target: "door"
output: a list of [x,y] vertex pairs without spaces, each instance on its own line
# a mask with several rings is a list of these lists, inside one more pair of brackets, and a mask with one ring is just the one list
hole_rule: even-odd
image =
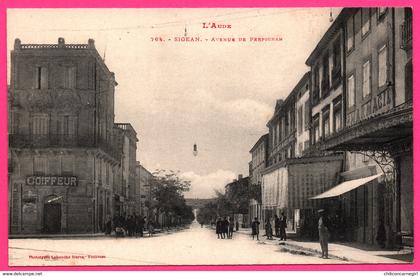
[[61,231],[61,204],[59,203],[48,203],[44,204],[44,232],[47,233],[60,233]]

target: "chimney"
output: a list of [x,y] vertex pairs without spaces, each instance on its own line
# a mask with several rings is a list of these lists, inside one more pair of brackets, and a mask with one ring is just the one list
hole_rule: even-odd
[[238,175],[238,180],[241,180],[243,177],[243,175],[241,174]]
[[14,50],[20,50],[21,46],[21,42],[19,38],[16,38],[14,44]]
[[91,49],[95,49],[95,43],[94,39],[91,39],[91,37],[88,41],[88,48]]
[[58,39],[58,43],[59,47],[64,47],[65,46],[65,42],[64,38],[60,37]]

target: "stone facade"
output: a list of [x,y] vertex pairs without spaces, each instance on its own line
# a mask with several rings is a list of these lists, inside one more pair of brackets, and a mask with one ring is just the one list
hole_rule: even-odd
[[107,218],[113,216],[112,203],[113,187],[118,180],[116,176],[120,153],[114,145],[113,127],[114,113],[114,88],[116,84],[114,74],[110,72],[95,49],[94,42],[91,38],[87,44],[65,44],[64,39],[60,38],[57,44],[21,44],[17,38],[11,56],[11,76],[9,92],[9,186],[10,226],[9,230],[11,234],[28,233],[80,233],[101,231]]

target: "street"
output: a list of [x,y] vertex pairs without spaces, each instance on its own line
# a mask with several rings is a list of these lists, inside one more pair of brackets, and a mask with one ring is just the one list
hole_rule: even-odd
[[153,237],[137,238],[124,238],[106,237],[59,239],[9,239],[9,262],[10,266],[71,265],[189,265],[201,265],[264,264],[311,264],[334,263],[347,263],[336,259],[322,259],[316,256],[304,256],[281,252],[277,242],[265,243],[265,237],[258,242],[245,234],[235,233],[232,240],[224,239],[218,239],[214,231],[208,228],[201,228],[197,223],[193,223],[190,228],[179,232],[167,234],[160,234]]

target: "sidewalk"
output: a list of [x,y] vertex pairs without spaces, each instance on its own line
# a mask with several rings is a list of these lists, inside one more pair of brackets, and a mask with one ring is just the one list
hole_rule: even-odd
[[[105,233],[94,233],[72,234],[65,234],[62,233],[58,234],[10,234],[8,238],[11,239],[41,239],[48,238],[46,239],[53,238],[61,239],[64,238],[90,238],[111,237],[115,237],[115,234],[109,235],[105,235]],[[175,227],[168,229],[155,228],[153,233],[154,235],[161,234],[168,234],[183,230],[187,228],[188,227],[183,227],[177,226],[179,227]],[[148,231],[147,230],[143,232],[144,236],[148,235]]]
[[[332,258],[348,262],[363,263],[386,263],[390,264],[395,263],[403,263],[412,262],[413,258],[413,253],[412,249],[392,250],[384,250],[361,245],[357,243],[329,243],[329,257]],[[260,231],[260,241],[266,243],[280,245],[282,251],[302,255],[321,255],[321,251],[319,242],[311,241],[299,241],[294,239],[290,234],[296,234],[293,232],[287,233],[288,239],[287,241],[281,241],[277,238],[268,241],[264,235],[264,231]],[[251,229],[241,229],[236,233],[251,235]]]

